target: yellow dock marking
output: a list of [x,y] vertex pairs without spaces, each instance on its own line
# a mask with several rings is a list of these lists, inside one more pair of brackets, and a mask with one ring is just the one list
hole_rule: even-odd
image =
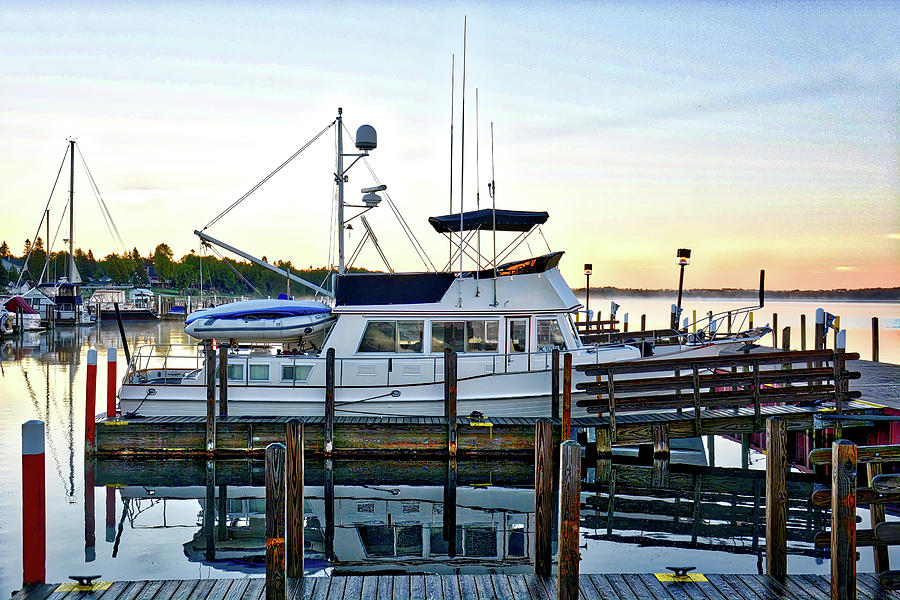
[[704,574],[698,573],[689,573],[682,576],[678,576],[672,573],[657,573],[654,574],[658,581],[663,582],[708,582],[708,580]]
[[492,440],[493,427],[493,423],[487,419],[482,420],[474,419],[470,417],[468,421],[469,426],[476,427],[485,427],[489,428],[490,437]]
[[76,582],[61,583],[54,591],[55,592],[88,591],[99,591],[106,590],[114,583],[111,581],[96,581],[89,585],[80,585]]
[[105,421],[100,424],[107,426],[116,426],[129,425],[129,421]]

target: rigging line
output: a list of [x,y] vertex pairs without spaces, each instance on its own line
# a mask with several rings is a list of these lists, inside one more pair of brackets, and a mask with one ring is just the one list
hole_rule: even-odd
[[91,177],[85,161],[79,147],[78,151],[81,162],[88,175],[88,180],[91,186],[91,188],[99,207],[110,235],[114,242],[118,240],[124,251],[125,249],[120,237],[117,239],[110,222],[111,216],[102,201],[95,183]]
[[212,219],[207,225],[203,227],[203,232],[217,222],[235,208],[276,174],[325,133],[334,125],[335,121],[332,121],[291,156],[243,195],[235,201],[226,209],[221,213]]
[[[48,209],[57,185],[69,151],[69,144],[66,144],[66,148],[55,180],[49,196],[35,235],[32,239],[35,240],[39,235],[41,225]],[[23,268],[19,275],[16,284],[17,288],[20,284],[23,276],[28,270],[28,260],[30,257],[33,250],[33,244],[26,256],[23,264]]]
[[263,296],[261,292],[245,277],[240,272],[235,266],[214,247],[210,246],[210,248],[238,277],[242,280],[254,291],[259,295]]
[[[418,240],[403,216],[392,201],[389,193],[385,190],[383,193],[386,200],[401,227],[426,269],[437,270],[424,248]],[[362,160],[373,179],[377,185],[382,185],[380,181],[366,157],[362,157]],[[350,132],[345,123],[343,125],[349,136]]]
[[80,149],[80,145],[78,145],[77,150],[81,159],[84,168],[95,195],[98,200],[101,207],[101,212],[104,212],[104,217],[108,217],[109,223],[115,233],[115,237],[124,250],[127,251],[123,240],[110,211],[104,200],[97,184],[92,174]]
[[50,250],[55,244],[58,237],[59,232],[64,221],[68,210],[68,202],[64,206],[61,216],[53,237],[52,246],[48,241],[47,250],[47,255],[48,259],[45,263],[44,267],[42,270],[40,278],[42,281],[45,270],[47,270],[47,274],[49,277],[49,262]]
[[540,234],[542,239],[543,239],[549,253],[552,253],[552,250],[545,236],[544,235],[541,227],[538,227],[538,231]]

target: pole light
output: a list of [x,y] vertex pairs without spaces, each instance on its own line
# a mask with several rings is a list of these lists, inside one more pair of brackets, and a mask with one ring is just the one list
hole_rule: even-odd
[[691,250],[682,248],[677,250],[677,263],[680,267],[678,292],[677,296],[676,309],[673,313],[671,328],[678,329],[678,315],[681,311],[681,307],[683,290],[684,268],[690,263]]
[[591,314],[589,309],[590,289],[590,277],[592,273],[592,263],[584,263],[584,273],[586,277],[586,296],[585,311],[587,316],[586,320],[590,321]]

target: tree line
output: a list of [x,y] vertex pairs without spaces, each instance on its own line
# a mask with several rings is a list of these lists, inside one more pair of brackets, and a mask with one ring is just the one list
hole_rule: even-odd
[[[258,294],[264,296],[274,296],[287,290],[287,276],[250,262],[197,254],[194,250],[177,260],[168,244],[160,242],[148,256],[142,256],[137,248],[121,254],[111,253],[97,260],[90,249],[86,252],[79,248],[74,250],[74,263],[83,281],[102,284],[157,286],[170,289],[176,293],[188,294],[195,293],[202,287],[204,291],[223,294]],[[55,281],[67,275],[69,259],[68,251],[52,252],[48,256],[41,238],[37,237],[33,242],[26,239],[21,256],[12,255],[6,240],[0,244],[0,256],[22,266],[27,256],[22,281],[34,285],[43,276],[43,281]],[[276,261],[274,265],[328,289],[332,288],[328,274],[333,270],[326,267],[298,269],[289,261]],[[16,268],[0,265],[0,288],[17,281],[19,274]],[[293,295],[305,295],[311,291],[292,281],[290,287]],[[154,276],[158,283],[152,282]],[[354,272],[363,270],[350,269]]]

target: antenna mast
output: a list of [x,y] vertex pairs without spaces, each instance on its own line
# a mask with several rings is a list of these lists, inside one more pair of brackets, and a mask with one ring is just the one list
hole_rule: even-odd
[[344,255],[344,221],[343,217],[344,209],[344,188],[343,151],[342,108],[338,107],[337,126],[337,172],[336,176],[338,188],[338,205],[337,209],[338,231],[338,236],[339,274],[343,274],[345,270]]
[[[479,122],[479,100],[478,89],[476,86],[476,178],[476,210],[480,210],[480,145]],[[477,251],[476,286],[475,296],[480,297],[479,278],[481,254],[480,239],[480,228],[476,234]]]
[[493,244],[493,301],[492,306],[498,306],[497,293],[497,255],[496,232],[496,189],[494,165],[494,133],[493,122],[491,122],[491,169],[492,173],[491,178],[491,183],[488,184],[489,192],[492,202],[492,222]]

